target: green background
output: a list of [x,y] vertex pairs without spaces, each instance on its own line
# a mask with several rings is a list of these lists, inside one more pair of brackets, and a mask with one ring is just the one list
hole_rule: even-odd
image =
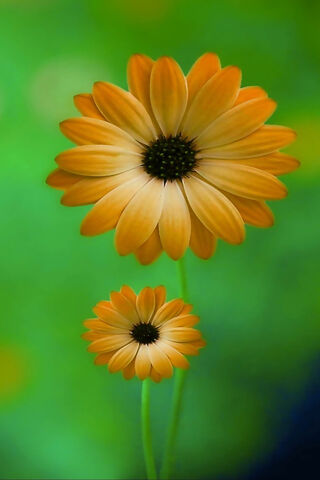
[[[91,315],[92,306],[125,283],[138,290],[145,285],[166,284],[171,299],[179,294],[175,264],[164,255],[151,267],[141,267],[133,257],[120,258],[113,248],[113,233],[92,238],[80,237],[79,224],[88,208],[63,208],[59,203],[60,193],[45,186],[45,177],[54,167],[53,157],[71,144],[59,133],[58,121],[76,115],[71,96],[90,90],[94,80],[107,80],[125,87],[126,62],[131,54],[139,51],[155,58],[164,54],[173,56],[187,71],[198,56],[208,50],[218,53],[223,65],[236,64],[243,70],[243,85],[261,85],[279,105],[271,122],[290,126],[298,132],[298,141],[288,150],[302,161],[302,168],[284,179],[290,193],[286,200],[272,204],[277,224],[270,230],[247,228],[247,240],[238,248],[220,242],[215,256],[205,263],[189,252],[186,257],[191,299],[201,319],[200,327],[209,345],[193,360],[187,383],[178,445],[177,478],[238,478],[258,462],[267,459],[279,440],[280,419],[299,402],[308,383],[320,345],[318,278],[319,267],[319,215],[315,212],[320,199],[319,178],[320,118],[319,73],[320,67],[319,2],[296,0],[277,1],[111,0],[105,1],[65,0],[1,0],[0,35],[2,44],[0,87],[1,171],[1,231],[0,242],[1,262],[0,415],[0,478],[143,478],[144,472],[139,420],[140,381],[127,381],[93,365],[93,356],[86,352],[86,344],[81,338],[83,320]],[[152,411],[157,462],[163,449],[165,419],[169,410],[172,379],[152,387]]]

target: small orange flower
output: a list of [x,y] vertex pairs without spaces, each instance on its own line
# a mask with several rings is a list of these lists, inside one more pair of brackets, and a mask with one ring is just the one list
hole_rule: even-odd
[[172,376],[174,367],[186,369],[190,365],[184,355],[197,355],[199,349],[205,345],[200,332],[192,327],[199,321],[198,317],[190,313],[193,305],[185,304],[180,298],[166,302],[166,287],[160,286],[155,288],[145,287],[137,296],[129,286],[123,286],[120,292],[111,292],[110,301],[101,301],[92,309],[98,318],[86,320],[83,324],[91,330],[83,334],[83,338],[92,342],[88,348],[89,352],[98,353],[95,362],[98,366],[108,364],[109,371],[113,373],[122,370],[124,378],[129,379],[136,375],[142,380],[150,376],[155,382],[159,382],[163,377],[168,378]]
[[173,58],[162,57],[155,61],[144,55],[132,55],[128,65],[129,92],[106,82],[95,82],[92,94],[80,94],[75,97],[75,105],[83,116],[61,122],[61,131],[78,146],[60,154],[56,159],[59,168],[50,174],[47,181],[51,186],[65,191],[61,201],[68,206],[95,204],[82,223],[81,230],[82,235],[97,235],[116,228],[115,242],[118,254],[125,255],[133,252],[142,264],[148,264],[155,260],[163,250],[174,260],[181,258],[188,246],[201,258],[207,259],[215,252],[216,239],[220,238],[232,244],[239,244],[245,239],[244,223],[260,227],[270,227],[273,223],[273,214],[264,201],[284,198],[287,193],[286,187],[275,177],[296,169],[300,162],[278,150],[295,140],[295,134],[290,128],[264,124],[276,109],[276,103],[259,87],[240,87],[241,71],[232,65],[221,69],[219,59],[215,54],[207,53],[197,60],[186,77]]

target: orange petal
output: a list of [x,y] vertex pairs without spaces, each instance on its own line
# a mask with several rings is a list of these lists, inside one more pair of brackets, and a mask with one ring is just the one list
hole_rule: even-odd
[[73,142],[79,145],[91,144],[106,145],[111,145],[121,147],[125,150],[135,153],[141,153],[142,148],[131,136],[121,129],[114,125],[103,120],[86,117],[81,117],[77,118],[71,118],[60,123],[60,128],[63,134]]
[[166,297],[166,288],[163,286],[159,286],[154,289],[155,299],[155,312],[157,312],[161,306],[165,303]]
[[173,373],[173,369],[172,364],[166,354],[154,343],[147,346],[149,351],[149,355],[153,368],[161,375],[166,378],[171,377]]
[[133,289],[130,287],[126,285],[125,285],[123,286],[122,286],[120,291],[122,295],[124,295],[127,299],[131,301],[131,302],[135,307],[136,303],[136,297],[137,297]]
[[223,192],[230,200],[235,206],[239,212],[244,222],[250,225],[258,227],[265,227],[263,228],[271,227],[274,223],[274,217],[271,209],[267,206],[265,202],[257,201],[233,195],[227,192]]
[[238,93],[241,79],[241,71],[236,67],[226,67],[218,72],[209,80],[205,84],[200,90],[192,102],[183,122],[182,129],[183,134],[190,138],[195,138],[204,130],[220,115],[232,106]]
[[162,378],[160,374],[152,367],[151,366],[150,375],[151,378],[154,382],[159,383],[162,379]]
[[159,257],[162,252],[162,247],[160,239],[158,227],[157,227],[146,241],[134,252],[139,262],[143,265],[148,265],[155,261]]
[[161,331],[165,331],[168,329],[179,327],[192,327],[198,323],[199,321],[199,317],[195,315],[189,315],[191,314],[184,315],[180,315],[169,320],[165,322],[161,325]]
[[243,221],[239,213],[229,200],[218,190],[212,186],[193,176],[192,177],[183,179],[184,187],[191,207],[196,215],[209,231],[228,242],[234,244],[240,244],[244,239],[245,234]]
[[201,88],[215,73],[219,71],[221,67],[219,57],[215,54],[210,52],[204,54],[194,63],[187,76],[188,94],[188,105],[190,105],[194,98]]
[[133,324],[139,323],[140,321],[135,305],[125,296],[118,292],[114,291],[110,294],[111,303],[114,309],[118,311],[120,315],[127,319]]
[[241,159],[266,155],[293,142],[297,136],[292,129],[286,127],[273,125],[265,125],[248,136],[242,139],[229,144],[203,150],[198,156],[202,158],[208,157],[213,158],[230,158]]
[[99,319],[89,319],[85,321],[84,322],[84,326],[89,329],[106,334],[111,334],[124,333],[124,329],[123,325],[115,327],[108,324],[106,322]]
[[46,183],[50,186],[57,189],[62,190],[68,189],[70,187],[80,180],[82,177],[78,175],[73,174],[57,168],[58,169],[56,169],[50,173],[46,180]]
[[197,139],[197,144],[199,148],[209,148],[227,144],[238,140],[250,134],[262,126],[267,119],[272,115],[276,107],[276,103],[267,97],[262,99],[255,99],[241,104],[229,110],[216,119]]
[[201,338],[201,334],[199,331],[192,328],[184,327],[180,327],[176,328],[172,328],[167,330],[161,329],[161,338],[172,341],[177,342],[188,342],[200,339]]
[[175,349],[166,342],[164,341],[158,341],[157,344],[160,349],[164,352],[169,359],[173,366],[176,367],[184,369],[188,369],[190,365],[188,361],[179,351]]
[[191,355],[195,356],[199,354],[198,347],[194,344],[197,342],[178,342],[166,340],[166,343],[184,355]]
[[152,322],[153,325],[157,326],[161,325],[165,321],[175,317],[180,314],[184,306],[184,304],[183,300],[179,299],[175,299],[162,305],[159,309],[155,314],[153,319]]
[[154,312],[155,306],[155,297],[153,289],[150,287],[144,287],[141,291],[137,297],[136,307],[140,318],[140,321],[144,323],[148,323],[152,317]]
[[84,205],[94,203],[101,199],[105,195],[117,187],[132,179],[136,178],[139,174],[140,167],[115,175],[113,175],[106,177],[91,177],[87,178],[80,177],[82,179],[66,191],[61,200],[62,205],[73,206]]
[[192,209],[190,209],[191,228],[190,243],[190,247],[194,254],[203,259],[208,259],[214,254],[216,247],[217,242],[215,236],[202,224],[198,218],[194,213]]
[[162,211],[163,195],[163,181],[153,178],[140,189],[128,204],[122,214],[117,225],[115,239],[116,247],[119,254],[124,255],[136,251],[151,235],[158,223]]
[[106,352],[114,350],[122,347],[132,341],[132,337],[128,334],[120,334],[116,335],[111,335],[102,339],[96,340],[89,345],[88,350],[89,352],[98,353]]
[[160,130],[158,124],[154,116],[151,104],[150,95],[150,81],[151,73],[154,62],[151,58],[145,55],[141,54],[135,54],[130,57],[128,64],[127,74],[129,89],[130,91],[144,106],[149,115],[152,120],[155,127],[159,134]]
[[124,368],[123,373],[123,377],[127,380],[128,380],[132,379],[135,375],[135,359],[134,359]]
[[108,368],[111,374],[123,369],[133,360],[137,352],[139,345],[137,342],[132,341],[117,351],[112,357],[108,363]]
[[248,166],[235,163],[215,160],[210,162],[210,161],[203,161],[196,170],[201,175],[207,180],[212,183],[220,189],[242,197],[256,199],[277,199],[284,198],[287,194],[287,190],[283,183],[279,181],[276,177],[267,172]]
[[94,312],[98,317],[109,325],[129,330],[132,328],[132,322],[127,318],[122,315],[111,307],[105,306],[103,302],[99,302],[93,309]]
[[126,152],[120,147],[101,145],[84,145],[82,146],[76,147],[63,152],[56,157],[56,161],[60,168],[74,174],[90,176],[97,176],[112,175],[123,172],[138,166],[142,164],[140,155]]
[[149,115],[143,105],[130,93],[116,86],[106,82],[98,82],[94,84],[93,95],[95,101],[99,108],[108,120],[124,130],[131,135],[137,140],[147,144],[156,138],[156,132]]
[[105,118],[99,110],[95,103],[92,95],[90,94],[85,93],[83,94],[79,94],[74,96],[74,103],[79,112],[83,115],[88,117],[97,118],[103,120],[105,120]]
[[140,345],[140,347],[135,360],[135,367],[136,373],[140,380],[143,380],[148,377],[150,372],[151,366],[149,354],[148,347],[147,345]]
[[177,182],[170,182],[170,181],[165,184],[164,191],[164,199],[162,212],[159,223],[159,230],[162,247],[172,259],[177,260],[183,256],[185,251],[188,246],[190,238],[191,224],[188,206]]
[[247,86],[249,87],[244,87],[239,90],[239,93],[235,102],[234,105],[235,106],[244,102],[252,100],[258,98],[265,98],[268,96],[267,94],[261,87],[257,86]]
[[274,175],[280,175],[288,173],[295,170],[300,166],[300,162],[296,159],[284,153],[276,152],[269,155],[260,157],[246,158],[241,160],[237,160],[237,162],[257,168],[265,170]]
[[97,355],[97,356],[94,361],[95,365],[103,365],[107,364],[114,354],[115,353],[114,351],[110,351],[110,352]]
[[149,180],[149,175],[141,173],[134,179],[123,184],[116,188],[100,199],[86,216],[81,225],[81,233],[88,236],[101,234],[115,228],[116,225],[122,212],[135,193]]
[[178,64],[171,57],[160,57],[155,63],[152,70],[150,82],[150,91],[152,108],[155,116],[165,136],[176,135],[181,121],[184,114],[187,102],[187,91],[186,80],[182,71]]

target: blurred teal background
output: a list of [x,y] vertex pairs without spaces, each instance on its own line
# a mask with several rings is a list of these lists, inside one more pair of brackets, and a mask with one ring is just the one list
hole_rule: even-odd
[[[200,325],[208,345],[193,362],[187,382],[177,453],[176,478],[244,479],[259,464],[267,463],[280,444],[292,416],[303,400],[316,367],[320,343],[319,312],[319,245],[320,157],[320,108],[319,77],[320,69],[319,2],[298,0],[273,1],[139,0],[1,0],[0,35],[2,45],[0,87],[1,169],[1,260],[0,417],[0,478],[14,479],[144,478],[144,471],[139,420],[140,381],[127,381],[93,365],[93,356],[86,352],[86,343],[81,338],[83,320],[91,315],[91,306],[125,283],[139,289],[146,285],[166,284],[171,298],[179,294],[175,264],[163,255],[152,267],[140,267],[133,257],[119,258],[113,247],[113,233],[93,238],[79,236],[79,224],[88,208],[63,208],[59,203],[60,192],[49,189],[43,181],[54,166],[54,155],[71,145],[59,132],[58,121],[76,115],[72,95],[90,90],[95,80],[107,80],[126,87],[126,63],[131,53],[140,52],[153,56],[172,55],[187,71],[198,56],[208,50],[218,53],[223,65],[236,64],[243,69],[243,85],[261,85],[280,104],[271,122],[290,126],[298,131],[298,141],[288,150],[302,161],[302,167],[284,180],[291,192],[286,200],[272,204],[277,224],[270,230],[247,228],[247,241],[237,248],[220,242],[216,255],[205,263],[188,252],[186,260],[190,284],[190,296],[201,319]],[[161,458],[164,436],[164,423],[169,407],[172,379],[152,387],[154,442],[158,462]]]

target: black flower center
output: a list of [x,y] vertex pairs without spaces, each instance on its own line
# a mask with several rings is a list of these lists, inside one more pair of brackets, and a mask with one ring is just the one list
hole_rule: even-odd
[[145,148],[143,163],[146,172],[152,176],[160,179],[173,181],[187,176],[193,170],[196,165],[196,160],[195,156],[196,152],[192,140],[191,141],[186,138],[183,138],[180,133],[179,135],[166,137],[161,136]]
[[154,343],[159,337],[159,332],[158,328],[153,325],[149,323],[140,323],[135,325],[131,331],[131,335],[138,343],[143,344],[147,344]]

